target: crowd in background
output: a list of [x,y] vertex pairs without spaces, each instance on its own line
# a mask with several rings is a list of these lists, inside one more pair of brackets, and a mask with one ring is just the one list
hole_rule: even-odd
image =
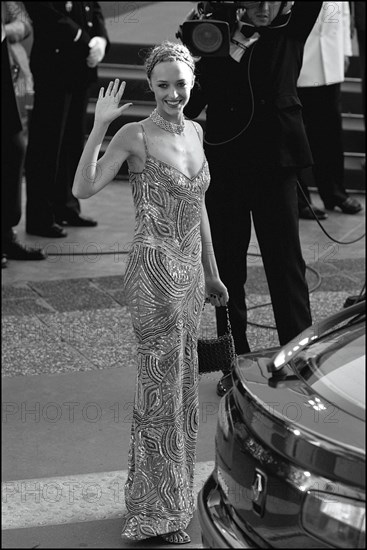
[[[79,202],[71,193],[72,181],[84,142],[84,126],[90,84],[97,79],[97,67],[110,46],[102,12],[98,2],[2,2],[2,75],[4,86],[2,93],[2,150],[4,162],[2,166],[2,210],[2,267],[6,267],[8,259],[23,260],[42,260],[46,257],[42,250],[20,244],[15,230],[21,218],[21,195],[22,177],[26,175],[26,233],[52,238],[67,237],[65,226],[95,227],[98,222],[82,215]],[[337,207],[346,214],[355,214],[363,208],[356,199],[349,196],[345,189],[340,88],[352,54],[352,38],[357,33],[363,90],[363,109],[365,114],[365,2],[337,2],[342,21],[320,16],[305,44],[304,61],[297,89],[303,105],[303,115],[314,160],[313,168],[299,171],[299,217],[305,219],[326,219],[326,211],[312,205],[308,187],[316,187],[327,211]]]

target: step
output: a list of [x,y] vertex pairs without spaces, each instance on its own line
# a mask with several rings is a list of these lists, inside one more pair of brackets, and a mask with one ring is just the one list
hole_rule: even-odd
[[362,161],[365,157],[365,154],[356,153],[352,153],[346,152],[344,155],[344,175],[345,187],[349,190],[357,190],[365,192],[365,173],[361,165]]
[[359,153],[364,153],[366,145],[365,144],[365,132],[364,119],[363,115],[357,114],[350,114],[342,113],[343,139],[343,145],[344,151],[351,151]]
[[[107,132],[107,136],[111,137],[124,125],[131,122],[135,122],[143,119],[149,116],[155,106],[152,102],[135,101],[133,105],[128,108],[120,117],[112,122],[109,127]],[[94,119],[95,101],[91,100],[89,103],[87,108],[86,127],[86,131],[87,135],[91,131]]]
[[361,79],[355,79],[347,78],[341,85],[341,93],[342,113],[348,113],[359,114],[363,113],[362,83]]
[[348,78],[349,77],[356,78],[360,78],[362,74],[362,69],[359,56],[355,55],[354,55],[349,58],[350,62],[350,64],[347,72],[345,76]]
[[145,60],[149,52],[153,46],[152,44],[132,44],[116,43],[112,43],[110,49],[103,59],[104,63],[121,64],[119,63],[134,65],[144,65]]
[[107,88],[110,81],[117,78],[121,81],[126,81],[126,86],[123,101],[154,101],[154,95],[149,88],[144,68],[138,65],[112,64],[102,63],[98,70],[98,82],[94,83],[93,84],[90,89],[90,97],[93,99],[97,99],[101,87]]

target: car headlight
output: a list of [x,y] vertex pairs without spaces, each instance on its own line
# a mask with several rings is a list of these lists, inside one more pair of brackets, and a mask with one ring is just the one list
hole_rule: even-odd
[[302,522],[304,527],[307,531],[331,546],[343,548],[365,548],[365,502],[342,497],[338,495],[320,492],[310,491],[306,496],[302,513]]

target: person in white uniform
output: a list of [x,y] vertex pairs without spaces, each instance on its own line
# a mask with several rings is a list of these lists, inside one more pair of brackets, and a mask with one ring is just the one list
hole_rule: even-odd
[[[344,80],[352,50],[350,27],[350,11],[348,2],[323,2],[322,8],[314,26],[306,41],[301,72],[297,84],[297,91],[303,106],[303,116],[314,161],[312,170],[314,182],[326,209],[331,210],[337,208],[346,214],[357,214],[362,208],[361,204],[346,193],[344,182],[344,151],[342,137],[341,94],[341,84]],[[307,204],[299,190],[300,201],[299,210],[300,218],[311,218]],[[302,171],[298,176],[305,194],[309,196],[306,184],[312,180],[307,180],[307,171]],[[318,217],[322,218],[322,211],[317,211]]]

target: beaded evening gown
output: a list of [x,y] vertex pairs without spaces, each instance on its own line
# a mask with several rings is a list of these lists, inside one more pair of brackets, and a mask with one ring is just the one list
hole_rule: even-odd
[[135,233],[125,273],[125,292],[138,344],[138,365],[125,497],[127,511],[123,518],[122,537],[138,540],[186,528],[192,517],[196,506],[193,484],[198,424],[198,379],[197,336],[205,294],[205,286],[201,258],[201,244],[200,227],[202,202],[210,179],[206,158],[196,177],[190,178],[174,167],[150,155],[146,133],[142,125],[147,162],[142,173],[129,172],[135,208]]

